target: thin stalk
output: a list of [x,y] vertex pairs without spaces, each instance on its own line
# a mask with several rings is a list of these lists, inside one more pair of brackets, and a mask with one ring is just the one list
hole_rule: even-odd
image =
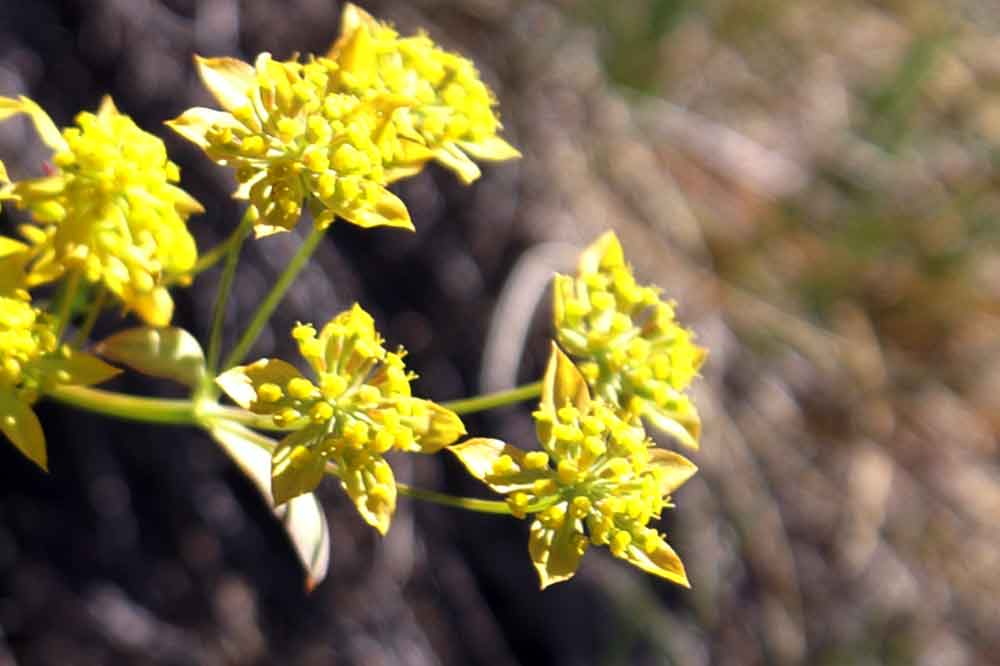
[[440,403],[445,407],[460,415],[473,413],[508,405],[538,397],[541,393],[542,381],[531,383],[507,390],[470,398]]
[[201,255],[193,268],[185,275],[193,277],[209,269],[229,253],[233,247],[241,245],[246,236],[245,230],[238,226],[230,235],[230,236],[207,252]]
[[236,346],[223,361],[220,370],[225,370],[241,362],[258,337],[261,331],[293,282],[306,264],[322,238],[325,230],[314,226],[312,230],[291,260],[264,300],[259,306],[250,323],[244,331]]
[[441,505],[484,513],[502,515],[511,515],[510,509],[506,503],[501,501],[487,500],[453,496],[429,490],[416,488],[397,481],[397,490],[400,495]]
[[191,400],[155,398],[129,395],[100,389],[76,386],[58,386],[48,390],[47,395],[61,403],[104,415],[134,421],[171,425],[190,426],[198,425],[206,418],[232,422],[262,430],[281,432],[286,430],[275,425],[270,417],[258,415],[241,409],[223,406],[206,401],[199,403]]
[[237,239],[230,244],[227,240],[226,261],[220,281],[213,313],[213,319],[210,331],[207,358],[207,368],[210,375],[214,375],[221,351],[221,345],[227,301],[230,294],[243,241],[246,237],[252,224],[256,218],[255,209],[249,206],[240,224],[232,238]]
[[56,311],[57,320],[56,339],[60,340],[69,322],[72,305],[77,293],[82,273],[81,269],[70,271],[67,281],[64,285],[59,300]]
[[72,343],[73,347],[79,349],[86,343],[103,308],[107,299],[108,289],[101,283],[97,289],[97,293],[95,298],[91,305],[85,320],[77,332]]

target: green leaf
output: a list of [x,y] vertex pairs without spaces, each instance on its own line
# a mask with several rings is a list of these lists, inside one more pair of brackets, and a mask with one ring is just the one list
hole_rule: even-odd
[[198,386],[205,374],[205,357],[200,345],[194,337],[182,328],[151,328],[143,327],[130,329],[114,334],[97,345],[96,351],[103,356],[117,362],[124,364],[141,373],[155,377],[169,379],[191,387]]
[[234,423],[216,423],[209,426],[209,432],[254,484],[284,528],[305,571],[305,586],[307,591],[312,591],[325,577],[329,568],[330,546],[329,530],[321,504],[313,493],[300,495],[277,507],[271,492],[271,474],[272,462],[269,450],[278,446],[273,440]]
[[23,454],[44,470],[48,472],[45,439],[39,420],[29,405],[17,399],[13,392],[3,391],[0,395],[0,429]]

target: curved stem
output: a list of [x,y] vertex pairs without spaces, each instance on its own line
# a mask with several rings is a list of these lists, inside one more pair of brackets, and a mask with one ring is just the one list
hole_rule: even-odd
[[209,401],[196,402],[191,400],[156,398],[130,395],[99,389],[77,386],[58,386],[48,390],[45,395],[65,404],[108,416],[129,420],[170,425],[200,425],[205,418],[216,418],[263,430],[282,432],[286,430],[275,425],[270,417],[258,415],[241,409],[223,406]]
[[195,403],[189,400],[167,399],[134,396],[78,386],[58,386],[48,390],[46,395],[62,403],[94,412],[123,419],[172,425],[196,425]]
[[221,350],[221,344],[224,325],[226,306],[233,282],[242,244],[248,233],[251,226],[256,219],[255,209],[251,206],[247,208],[242,220],[235,233],[226,242],[226,263],[220,281],[213,313],[213,319],[210,331],[206,366],[210,375],[215,375]]
[[238,226],[230,236],[207,252],[200,256],[195,265],[186,276],[193,277],[209,269],[229,253],[232,248],[241,245],[246,236],[245,230]]
[[235,347],[225,359],[221,365],[220,370],[225,370],[241,362],[259,335],[262,329],[284,296],[287,290],[304,267],[315,249],[324,235],[324,230],[314,226],[312,230],[291,260],[265,299],[261,304]]
[[86,343],[101,312],[107,299],[108,290],[102,282],[97,289],[97,294],[89,309],[86,319],[77,332],[72,344],[73,347],[79,349]]
[[541,393],[542,382],[538,381],[515,388],[466,399],[444,402],[440,405],[460,415],[478,412],[538,397]]
[[57,320],[56,339],[60,340],[68,324],[72,309],[72,305],[77,293],[82,275],[82,270],[78,269],[70,272],[66,283],[64,284],[57,308]]

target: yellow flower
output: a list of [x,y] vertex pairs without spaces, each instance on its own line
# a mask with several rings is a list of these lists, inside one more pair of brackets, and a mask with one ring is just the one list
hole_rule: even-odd
[[388,25],[379,22],[354,4],[347,4],[343,10],[341,36],[327,55],[340,66],[335,73],[338,83],[344,90],[365,98],[387,93],[408,100],[392,117],[397,146],[417,142],[426,147],[428,155],[421,160],[419,151],[398,150],[386,155],[386,164],[391,180],[416,173],[426,159],[432,157],[468,184],[480,176],[480,170],[469,156],[484,160],[502,161],[520,157],[520,153],[496,134],[502,127],[494,109],[496,101],[492,93],[482,81],[474,64],[469,60],[440,48],[425,34],[404,38]]
[[[118,370],[87,354],[71,350],[68,346],[59,347],[52,320],[32,305],[28,293],[22,289],[1,288],[0,293],[0,429],[22,453],[42,468],[47,470],[47,457],[44,436],[39,422],[31,406],[46,389],[59,384],[87,385],[102,382],[117,374]],[[0,257],[0,273],[8,268],[7,262]]]
[[672,304],[662,300],[657,288],[637,285],[615,233],[607,232],[582,253],[577,277],[556,275],[554,289],[554,325],[558,342],[577,362],[581,371],[596,394],[634,417],[641,417],[687,446],[697,449],[701,420],[689,397],[684,393],[697,373],[706,356],[706,351],[693,343],[693,334],[676,322]]
[[265,52],[257,57],[254,67],[235,58],[195,58],[201,78],[226,111],[195,107],[166,124],[199,146],[217,163],[233,167],[240,185],[237,195],[248,197],[261,216],[255,227],[258,237],[294,228],[307,204],[321,228],[330,224],[338,216],[361,227],[387,226],[413,229],[406,206],[388,190],[382,155],[377,144],[398,101],[377,95],[365,100],[337,90],[334,75],[337,65],[326,58],[313,58],[304,64],[294,60],[278,62]]
[[267,359],[230,369],[215,380],[236,403],[256,413],[271,416],[276,425],[294,430],[279,443],[272,460],[272,492],[278,504],[314,489],[323,478],[328,460],[336,465],[336,473],[364,520],[384,534],[388,529],[397,498],[394,476],[384,454],[391,450],[433,454],[466,432],[458,415],[430,401],[411,396],[410,375],[403,364],[404,351],[387,352],[369,314],[357,304],[328,322],[318,335],[312,324],[297,324],[292,333],[304,358],[315,373],[313,380],[304,376],[293,366],[281,360]]
[[543,587],[572,578],[588,545],[607,546],[612,554],[648,572],[684,586],[689,586],[682,562],[661,533],[647,524],[670,505],[670,494],[694,474],[697,467],[678,454],[654,447],[640,425],[621,419],[611,407],[599,399],[591,399],[585,378],[566,355],[554,347],[544,378],[541,404],[534,416],[542,450],[528,452],[494,439],[472,439],[450,447],[474,477],[486,482],[494,491],[505,494],[512,513],[520,518],[532,512],[534,518],[530,529],[529,552]]
[[55,280],[68,272],[79,271],[89,282],[101,282],[127,306],[153,326],[167,326],[172,316],[173,302],[165,286],[168,280],[184,276],[194,265],[198,255],[194,240],[185,226],[189,215],[203,211],[199,203],[175,184],[179,179],[178,167],[168,159],[162,140],[139,129],[129,117],[119,113],[108,96],[96,114],[86,112],[77,115],[75,127],[66,128],[60,133],[48,115],[32,101],[24,97],[18,99],[0,98],[0,120],[22,112],[30,117],[44,142],[54,150],[52,175],[8,184],[0,192],[0,197],[29,210],[38,225],[23,225],[21,232],[34,247],[28,280],[30,286]]

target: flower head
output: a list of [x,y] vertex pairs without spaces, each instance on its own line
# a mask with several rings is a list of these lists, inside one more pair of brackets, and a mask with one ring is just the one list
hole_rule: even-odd
[[293,228],[307,206],[322,229],[338,217],[362,227],[387,226],[413,229],[406,206],[385,187],[392,182],[419,172],[432,158],[456,172],[465,183],[476,179],[480,171],[467,155],[490,160],[507,160],[520,154],[495,134],[501,126],[493,110],[496,102],[471,62],[439,48],[424,34],[406,39],[350,3],[343,12],[342,35],[326,55],[277,62],[267,53],[260,54],[253,65],[233,58],[195,58],[201,77],[224,111],[194,107],[167,124],[203,149],[217,163],[233,167],[240,185],[236,195],[248,198],[261,215],[255,228],[259,236]]
[[179,180],[178,168],[167,156],[162,140],[139,129],[129,117],[118,112],[110,98],[105,97],[97,114],[86,112],[77,115],[76,126],[59,131],[45,112],[32,101],[23,97],[18,99],[0,98],[0,120],[21,112],[31,117],[44,142],[54,150],[52,175],[12,183],[0,190],[0,198],[11,200],[30,211],[37,225],[24,225],[21,232],[34,247],[28,283],[39,284],[53,280],[70,271],[80,271],[88,281],[102,283],[128,307],[138,313],[146,322],[159,327],[169,324],[174,305],[165,285],[171,279],[182,277],[195,265],[197,254],[195,243],[186,226],[187,217],[203,210],[193,198],[174,184]]
[[[335,76],[344,90],[363,97],[389,94],[407,101],[392,117],[395,133],[405,143],[416,142],[426,147],[427,155],[454,172],[467,184],[479,178],[480,170],[469,156],[485,160],[503,161],[520,157],[519,152],[497,135],[502,126],[495,112],[496,100],[470,60],[440,48],[425,34],[402,38],[390,25],[379,22],[354,4],[347,4],[343,10],[341,36],[327,55],[339,65]],[[387,165],[393,178],[408,175],[423,162],[414,163],[406,151],[387,155]]]
[[[102,382],[118,373],[117,369],[90,355],[72,350],[65,345],[59,347],[52,319],[33,306],[27,292],[22,289],[0,289],[0,429],[19,450],[43,469],[47,469],[47,458],[44,437],[38,419],[30,407],[47,388],[60,384],[85,385]],[[8,268],[4,259],[0,257],[0,272]]]
[[515,516],[535,515],[530,529],[529,552],[543,587],[572,577],[588,545],[607,546],[612,554],[665,579],[688,586],[683,565],[662,534],[648,524],[670,505],[670,494],[695,473],[695,466],[678,454],[654,447],[640,426],[619,417],[613,408],[600,399],[591,399],[585,379],[566,355],[554,347],[544,379],[541,405],[534,415],[541,450],[528,452],[494,439],[473,439],[450,447],[473,475],[507,497],[508,505]]
[[691,448],[697,448],[700,431],[700,419],[689,397],[684,393],[705,359],[706,351],[693,343],[693,334],[675,321],[673,305],[662,300],[658,289],[637,284],[630,268],[625,261],[620,243],[613,232],[607,232],[582,254],[577,277],[556,275],[554,290],[554,324],[558,342],[577,362],[581,371],[596,394],[635,417],[641,417]]
[[239,196],[247,196],[261,215],[256,228],[258,236],[290,229],[296,225],[306,205],[310,206],[320,227],[330,224],[338,216],[361,227],[390,226],[413,229],[405,205],[385,187],[387,180],[378,143],[397,101],[376,95],[364,100],[336,89],[336,63],[326,58],[310,58],[307,62],[274,60],[265,52],[257,57],[254,66],[233,58],[195,59],[202,79],[226,111],[193,107],[167,125],[203,148],[212,160],[234,168],[240,185]]
[[278,503],[314,489],[324,474],[328,460],[336,465],[336,473],[364,519],[383,533],[387,531],[396,501],[395,479],[384,454],[392,450],[430,454],[457,440],[466,430],[456,414],[430,401],[411,396],[411,375],[405,370],[403,350],[387,352],[370,315],[357,305],[330,320],[318,334],[311,324],[299,324],[291,332],[315,377],[304,377],[294,366],[279,360],[265,359],[224,372],[216,381],[235,402],[256,413],[270,416],[276,425],[294,430],[277,446],[272,463],[272,491]]

